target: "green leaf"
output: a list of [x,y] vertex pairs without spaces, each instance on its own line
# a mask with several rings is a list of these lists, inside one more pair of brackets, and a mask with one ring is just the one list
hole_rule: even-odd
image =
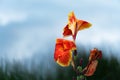
[[84,78],[84,76],[82,75],[78,76],[77,75],[77,80],[83,80]]
[[79,72],[82,72],[82,67],[80,66],[78,66],[77,69]]
[[76,61],[77,60],[77,56],[78,55],[74,56],[74,60]]
[[77,80],[81,80],[79,75],[78,77],[77,75]]

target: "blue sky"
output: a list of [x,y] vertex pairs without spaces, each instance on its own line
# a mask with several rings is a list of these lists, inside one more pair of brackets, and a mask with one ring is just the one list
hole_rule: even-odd
[[[39,55],[47,54],[51,48],[51,53],[50,55],[52,56],[54,51],[55,39],[59,37],[62,37],[62,31],[63,27],[67,24],[68,13],[72,11],[74,11],[78,19],[82,19],[92,23],[92,27],[89,29],[79,32],[78,36],[77,37],[77,42],[87,46],[88,44],[92,47],[103,44],[103,45],[107,47],[106,49],[108,49],[112,50],[116,53],[115,55],[119,53],[119,49],[120,39],[119,35],[120,33],[120,25],[119,20],[120,22],[120,15],[119,17],[120,11],[120,1],[118,0],[0,0],[0,57],[2,58],[15,59],[22,60],[28,58],[30,58],[40,51]],[[105,54],[110,54],[109,52]]]

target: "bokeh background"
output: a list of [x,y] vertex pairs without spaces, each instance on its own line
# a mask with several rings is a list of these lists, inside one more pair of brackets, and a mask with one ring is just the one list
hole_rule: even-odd
[[120,65],[119,61],[120,55],[120,48],[119,50],[120,42],[120,35],[119,37],[120,31],[120,1],[118,0],[0,0],[0,80],[69,80],[67,79],[72,80],[72,77],[76,76],[76,75],[72,69],[72,67],[63,68],[56,64],[53,57],[54,53],[55,42],[56,38],[62,38],[62,32],[65,25],[67,24],[68,20],[68,13],[72,11],[75,13],[77,18],[80,19],[85,20],[91,23],[92,23],[92,28],[81,31],[78,33],[76,41],[78,49],[79,57],[83,57],[84,60],[83,63],[86,64],[88,59],[90,49],[97,48],[103,51],[103,58],[99,62],[99,64],[97,70],[93,76],[92,77],[88,77],[87,80],[119,80],[120,78],[119,73],[120,75]]

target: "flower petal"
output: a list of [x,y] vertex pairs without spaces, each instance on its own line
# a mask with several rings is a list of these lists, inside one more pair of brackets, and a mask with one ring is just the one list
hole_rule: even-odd
[[97,64],[98,66],[98,62],[99,61],[96,60],[92,61],[86,68],[85,67],[83,71],[85,71],[84,75],[87,76],[92,76],[96,70]]
[[86,21],[80,20],[78,20],[77,23],[78,31],[81,30],[87,29],[87,28],[91,27],[91,24]]
[[92,25],[86,21],[80,20],[79,20],[75,17],[74,12],[70,12],[68,16],[68,23],[65,27],[63,31],[63,36],[70,36],[70,34],[73,38],[73,40],[75,40],[77,35],[78,31],[81,30],[88,28]]
[[76,18],[74,14],[74,12],[70,12],[68,15],[68,23],[71,24],[75,22],[76,22]]
[[54,60],[60,65],[64,67],[67,66],[69,66],[72,59],[72,50],[75,50],[76,48],[76,46],[74,42],[69,40],[61,39],[57,39],[56,42],[55,50],[54,55]]
[[63,36],[68,36],[72,35],[72,31],[68,28],[68,25],[66,25],[63,31]]
[[76,28],[76,23],[77,19],[75,17],[74,12],[70,12],[68,15],[68,22],[67,27],[66,25],[63,31],[63,36],[67,36],[74,35],[76,31],[75,32]]
[[94,73],[96,69],[98,63],[97,59],[100,59],[102,56],[102,52],[96,48],[94,48],[94,49],[90,51],[89,62],[87,66],[85,67],[87,68],[84,68],[83,72],[85,76],[92,76]]
[[94,49],[90,51],[89,61],[94,61],[92,60],[100,59],[102,56],[102,52],[96,48],[94,48]]
[[72,59],[72,53],[69,49],[68,51],[63,51],[65,52],[61,51],[57,52],[59,53],[58,58],[56,62],[60,65],[64,67],[69,66]]

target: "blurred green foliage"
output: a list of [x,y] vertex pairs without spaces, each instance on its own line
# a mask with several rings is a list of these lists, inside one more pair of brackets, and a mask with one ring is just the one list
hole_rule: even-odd
[[[44,75],[41,71],[42,68],[41,67],[42,64],[38,64],[38,67],[33,68],[29,69],[26,67],[22,65],[24,64],[17,62],[12,63],[12,64],[7,61],[1,61],[0,66],[0,80],[72,80],[72,78],[77,76],[77,75],[74,71],[71,66],[67,67],[65,67],[65,68],[58,65],[54,62],[53,64],[49,64],[52,66],[53,65],[55,66],[52,68],[56,70],[53,72],[50,71],[46,69],[44,70],[47,71],[43,73],[45,73]],[[100,61],[99,59],[99,63],[96,71],[93,76],[89,77],[87,77],[87,80],[119,80],[120,78],[120,65],[117,59],[113,56],[110,58],[103,57]],[[88,56],[84,51],[85,54],[82,54],[82,52],[77,59],[77,63],[75,64],[79,65],[79,59],[82,58],[83,58],[83,69],[86,65],[88,60]]]

